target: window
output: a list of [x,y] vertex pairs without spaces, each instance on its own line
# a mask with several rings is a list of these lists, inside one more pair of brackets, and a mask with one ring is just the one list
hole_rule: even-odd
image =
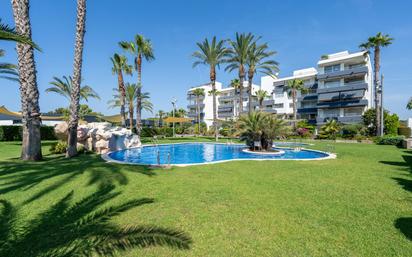
[[275,95],[275,97],[279,98],[284,96],[284,93],[282,92],[276,92]]
[[323,117],[339,117],[340,115],[340,110],[338,109],[324,109],[323,112]]
[[356,64],[350,64],[346,66],[346,69],[354,69],[355,68],[364,66],[364,64],[362,63],[358,63]]
[[363,83],[365,82],[363,77],[356,77],[352,78],[346,78],[344,81],[344,83],[349,85],[354,84],[358,84]]
[[341,92],[340,97],[342,100],[346,100],[362,98],[364,95],[364,90],[353,90],[355,91]]
[[344,111],[344,116],[348,117],[355,116],[361,116],[363,112],[363,108],[361,107],[357,107],[353,108],[345,108]]
[[324,83],[324,87],[322,88],[335,88],[340,86],[340,81],[339,79],[337,80],[325,81]]
[[301,108],[313,108],[317,107],[317,103],[315,102],[301,102]]
[[332,92],[334,93],[330,93],[320,94],[318,96],[318,101],[320,102],[331,101],[335,101],[340,99],[340,97],[339,92]]
[[280,104],[275,104],[274,107],[277,108],[283,108],[284,106],[284,104],[282,103],[278,103]]
[[324,69],[324,73],[328,73],[340,71],[340,64],[336,64],[336,65],[325,66]]

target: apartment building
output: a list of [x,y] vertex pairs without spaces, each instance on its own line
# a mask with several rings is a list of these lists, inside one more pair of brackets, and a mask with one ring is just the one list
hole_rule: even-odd
[[318,73],[317,77],[318,83],[318,90],[317,88],[318,100],[317,105],[318,109],[317,124],[321,125],[330,119],[335,119],[340,122],[345,123],[358,123],[362,121],[362,115],[367,109],[372,107],[373,101],[373,94],[372,69],[369,55],[365,52],[359,52],[351,54],[347,51],[337,53],[324,56],[318,62]]
[[[358,123],[362,121],[362,114],[373,105],[373,97],[372,68],[369,55],[365,52],[350,53],[346,51],[341,52],[322,56],[317,63],[317,67],[295,70],[291,76],[282,78],[276,78],[269,76],[262,76],[260,86],[252,84],[252,94],[261,89],[269,93],[262,105],[262,111],[277,114],[289,119],[293,117],[293,102],[286,87],[289,81],[296,79],[303,80],[306,92],[297,92],[297,115],[299,119],[306,119],[312,124],[322,126],[327,120],[334,119],[342,123]],[[231,87],[223,88],[222,83],[216,82],[216,87],[219,92],[217,99],[217,114],[219,119],[224,120],[231,119],[248,110],[248,103],[247,82],[245,81],[243,87],[243,109],[239,109],[239,92]],[[200,98],[201,118],[208,126],[212,125],[213,119],[213,113],[212,96],[207,93],[211,90],[211,84],[207,84],[188,89],[189,111],[189,117],[196,119],[196,99],[191,92],[196,88],[204,88],[205,96]],[[259,104],[255,96],[252,103],[254,110],[259,109]]]

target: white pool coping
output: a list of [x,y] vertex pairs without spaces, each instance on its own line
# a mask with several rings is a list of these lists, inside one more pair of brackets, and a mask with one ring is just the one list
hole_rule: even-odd
[[[101,155],[101,158],[107,162],[112,163],[132,165],[151,167],[158,168],[163,168],[172,166],[177,167],[183,167],[200,165],[204,165],[221,163],[235,161],[315,161],[332,159],[336,159],[337,157],[336,153],[331,153],[323,151],[308,149],[302,147],[299,149],[304,150],[311,151],[326,154],[329,156],[307,159],[271,159],[243,158],[239,158],[224,160],[215,161],[200,163],[173,164],[168,165],[166,164],[156,165],[158,164],[146,164],[123,161],[113,159],[108,155],[116,151],[109,152]],[[209,142],[182,142],[180,143],[172,143],[152,144],[148,144],[137,147],[127,148],[128,149],[118,150],[120,151],[137,148],[142,148],[150,146],[170,145],[189,144],[212,144],[235,145],[239,145],[246,146],[243,144],[233,143],[227,144],[229,143]],[[279,148],[294,149],[290,147],[274,147]]]

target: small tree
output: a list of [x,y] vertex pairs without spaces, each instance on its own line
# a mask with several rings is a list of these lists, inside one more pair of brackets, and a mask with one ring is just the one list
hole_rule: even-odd
[[321,127],[320,136],[321,138],[330,139],[336,139],[336,137],[339,132],[341,127],[339,123],[335,120],[333,119],[326,121],[326,124]]

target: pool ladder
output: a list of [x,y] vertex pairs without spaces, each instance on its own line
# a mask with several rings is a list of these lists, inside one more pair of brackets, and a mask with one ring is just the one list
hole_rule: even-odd
[[[160,162],[160,155],[159,144],[158,140],[156,136],[153,136],[152,141],[153,145],[155,146],[157,151],[156,150],[157,160],[157,164],[159,167],[162,166]],[[167,165],[165,165],[166,168],[170,168],[171,159],[171,155],[170,152],[168,152],[167,157]]]

